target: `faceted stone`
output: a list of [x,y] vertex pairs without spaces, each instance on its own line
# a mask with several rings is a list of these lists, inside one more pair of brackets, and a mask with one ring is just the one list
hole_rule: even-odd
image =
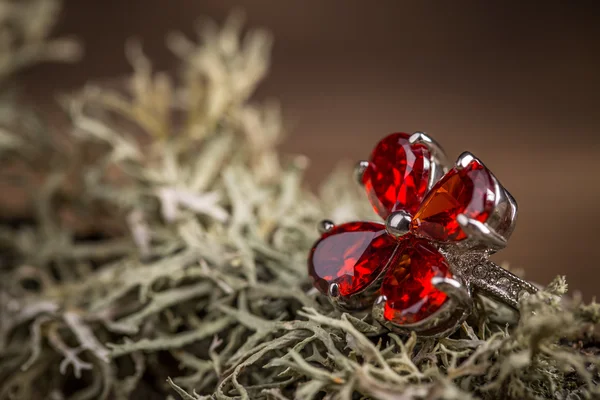
[[495,198],[494,182],[490,173],[487,168],[474,159],[465,168],[455,168],[451,170],[433,187],[424,200],[420,208],[414,216],[411,226],[412,232],[419,236],[438,241],[457,241],[467,238],[457,221],[457,216],[461,214],[484,223],[493,210]]
[[452,277],[448,264],[444,257],[427,240],[411,237],[401,242],[399,249],[390,264],[384,276],[380,293],[387,298],[384,307],[384,318],[398,324],[415,323],[431,315],[441,307],[447,299],[447,295],[433,286],[430,280],[434,277]]
[[391,258],[398,244],[391,236],[387,234],[384,225],[370,222],[351,222],[336,226],[330,231],[325,233],[312,249],[308,261],[308,271],[314,285],[320,292],[327,294],[329,284],[334,282],[339,285],[339,291],[342,296],[347,296],[355,293],[365,288],[374,281]]
[[393,133],[380,141],[372,152],[369,164],[363,175],[363,180],[370,202],[377,213],[385,220],[391,212],[402,210],[414,215],[420,204],[427,190],[430,171],[430,153],[426,146],[419,144],[410,144],[409,139],[410,135],[403,133]]

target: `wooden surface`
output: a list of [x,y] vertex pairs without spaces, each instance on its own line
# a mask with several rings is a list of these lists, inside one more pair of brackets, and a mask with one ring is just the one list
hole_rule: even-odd
[[49,92],[76,87],[89,78],[104,79],[129,71],[123,55],[123,41],[132,34],[144,39],[145,49],[161,68],[171,68],[175,62],[164,47],[164,35],[175,28],[190,33],[197,15],[207,15],[221,20],[235,4],[245,8],[251,26],[261,25],[273,31],[276,41],[271,75],[256,97],[275,97],[281,100],[287,117],[290,135],[283,148],[287,151],[308,154],[313,161],[307,180],[313,186],[340,161],[365,158],[378,138],[390,132],[425,130],[443,144],[451,158],[468,149],[480,157],[515,196],[520,206],[519,223],[508,248],[495,258],[510,260],[512,266],[526,269],[527,277],[546,284],[555,274],[567,274],[572,287],[583,290],[587,297],[599,293],[600,264],[596,261],[600,239],[600,66],[598,8],[595,3],[549,1],[527,5],[516,2],[420,2],[382,1],[376,3],[340,0],[289,2],[259,0],[249,1],[211,0],[126,0],[69,0],[58,31],[81,36],[87,43],[87,58],[77,66],[45,66],[26,73],[27,91],[42,102],[50,99]]

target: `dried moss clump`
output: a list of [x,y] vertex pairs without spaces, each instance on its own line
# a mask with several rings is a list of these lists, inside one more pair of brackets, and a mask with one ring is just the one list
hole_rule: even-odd
[[[0,224],[0,399],[72,399],[179,398],[186,399],[443,399],[496,398],[519,399],[569,399],[598,397],[599,343],[593,330],[600,320],[599,305],[563,300],[567,283],[560,277],[541,293],[522,299],[520,322],[505,310],[482,299],[474,316],[451,338],[421,342],[385,332],[368,320],[334,311],[308,283],[305,264],[306,252],[316,237],[315,222],[328,215],[338,222],[371,215],[367,202],[344,173],[334,173],[317,197],[300,184],[307,161],[303,156],[280,156],[275,149],[283,133],[280,112],[275,104],[258,105],[247,100],[267,71],[270,39],[263,31],[250,31],[240,41],[240,20],[234,17],[221,29],[209,23],[202,24],[198,44],[176,33],[168,38],[168,45],[182,61],[177,79],[154,71],[136,43],[126,48],[135,72],[119,90],[90,86],[61,99],[69,121],[66,140],[57,140],[49,127],[35,126],[45,140],[22,140],[33,137],[30,125],[11,123],[22,119],[21,109],[11,108],[10,119],[2,119],[0,153],[3,169],[37,180],[8,182],[31,208],[29,217]],[[0,47],[0,59],[14,60],[13,54],[26,54],[28,40],[19,48]],[[16,18],[10,11],[16,2],[1,1],[0,18]],[[0,77],[12,72],[20,63],[3,68]],[[11,22],[11,29],[31,29],[25,19],[25,27]],[[55,3],[39,0],[27,3],[48,6]],[[40,45],[40,55],[50,48]]]

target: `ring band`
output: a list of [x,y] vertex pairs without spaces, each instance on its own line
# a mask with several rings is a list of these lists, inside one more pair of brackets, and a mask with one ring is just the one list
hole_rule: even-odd
[[534,285],[522,279],[498,265],[489,260],[480,260],[479,264],[468,266],[463,269],[457,268],[463,276],[467,276],[470,283],[474,291],[484,295],[494,300],[505,304],[518,311],[519,302],[524,293],[535,294],[538,290]]

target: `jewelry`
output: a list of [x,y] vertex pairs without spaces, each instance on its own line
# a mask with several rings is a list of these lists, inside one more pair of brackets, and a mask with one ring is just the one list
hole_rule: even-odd
[[488,256],[505,247],[515,226],[517,213],[516,201],[479,159],[467,151],[460,155],[454,167],[450,168],[442,148],[425,133],[417,132],[413,134],[394,133],[382,139],[373,150],[370,160],[359,162],[355,170],[357,179],[365,188],[370,202],[386,224],[359,221],[336,225],[330,221],[322,221],[319,228],[322,235],[312,248],[308,259],[309,274],[315,287],[329,298],[333,305],[344,311],[358,311],[370,308],[373,318],[387,328],[400,333],[414,331],[425,337],[445,336],[454,332],[473,310],[473,292],[480,293],[516,309],[522,293],[535,293],[537,288],[490,261]]

